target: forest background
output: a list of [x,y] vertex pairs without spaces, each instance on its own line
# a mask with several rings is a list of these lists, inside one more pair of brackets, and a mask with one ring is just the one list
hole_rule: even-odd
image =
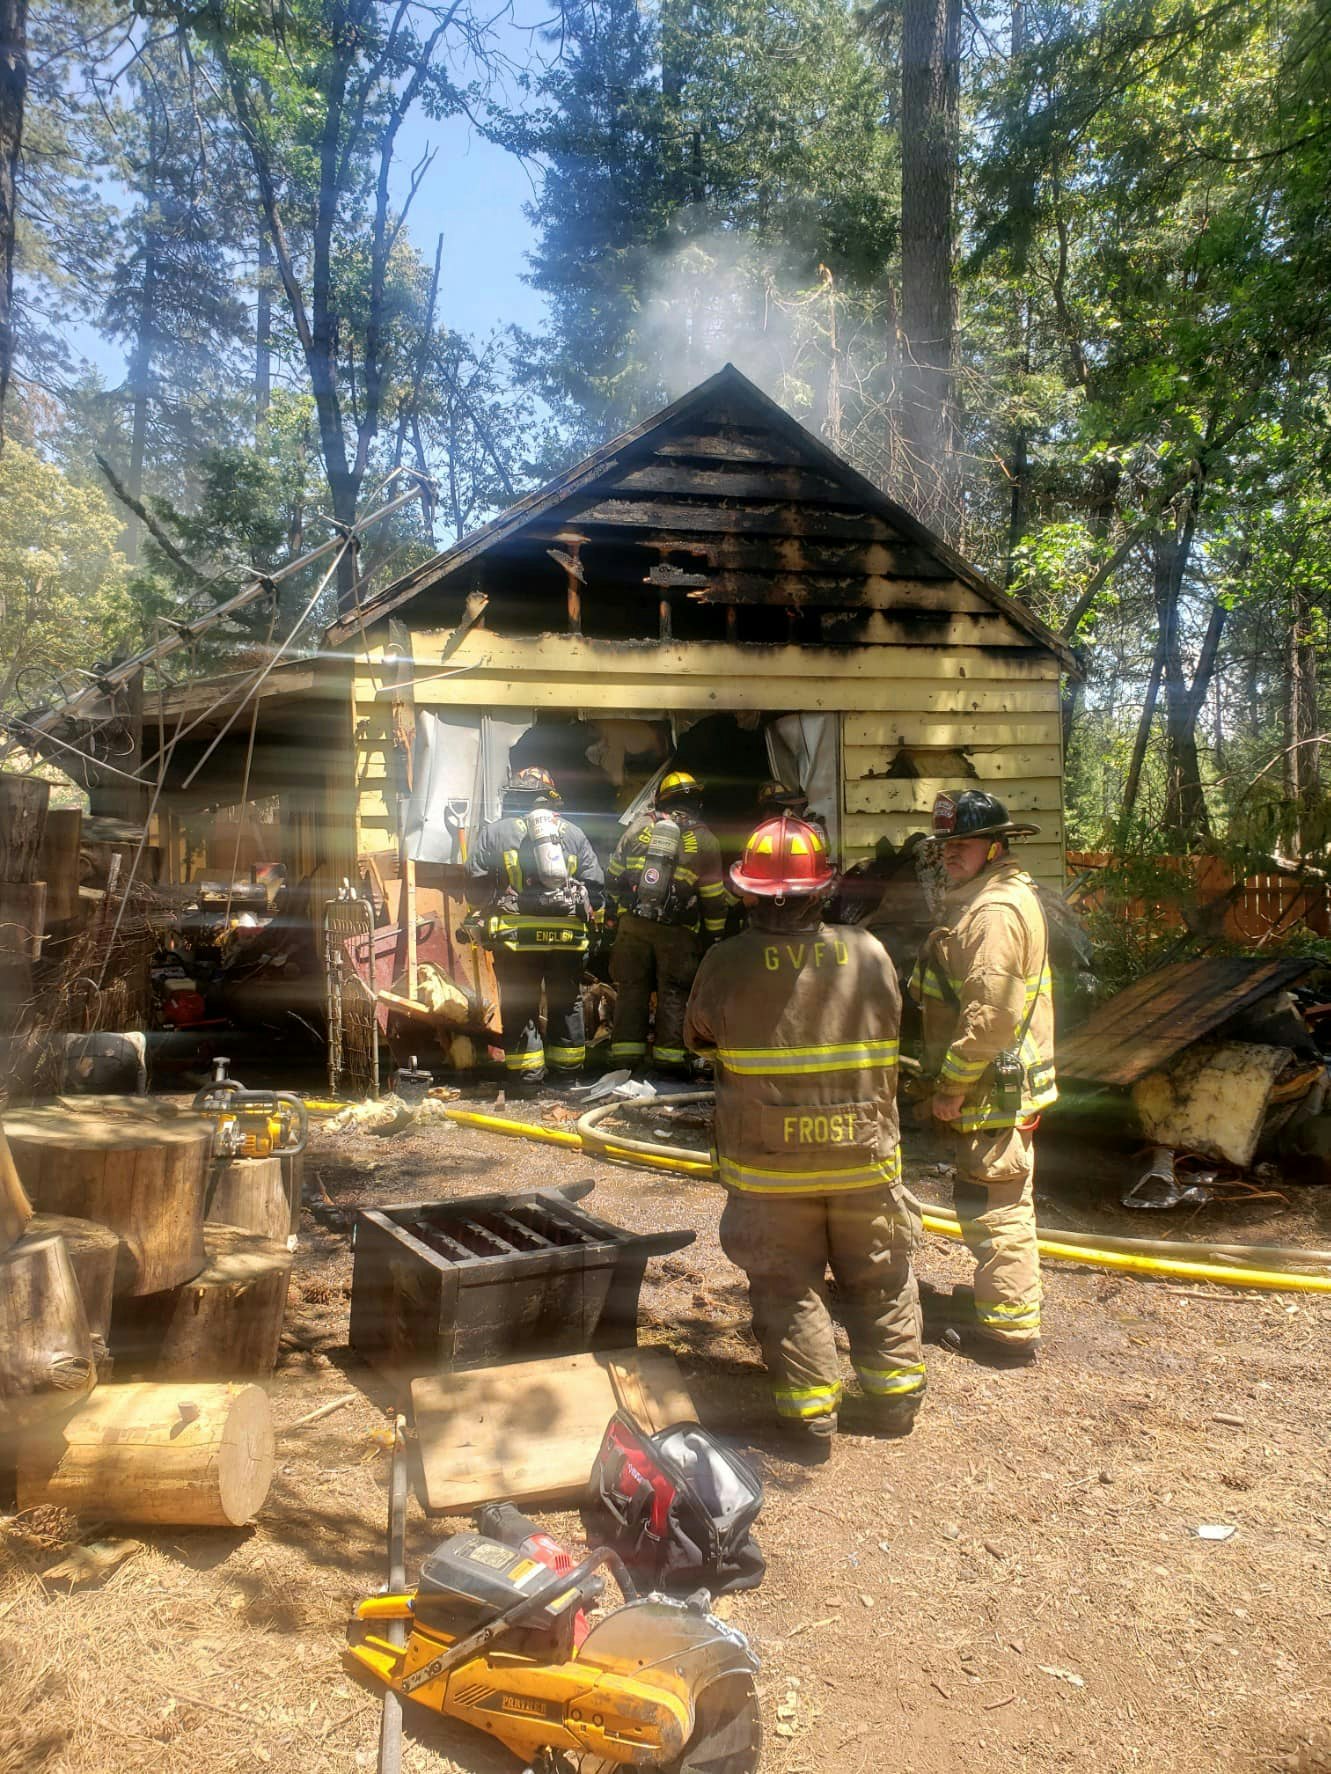
[[[1069,639],[1085,668],[1065,689],[1069,846],[1325,860],[1331,825],[1321,766],[1331,568],[1331,6],[1315,0],[577,0],[521,29],[508,8],[388,0],[0,0],[0,712],[31,708],[64,674],[140,644],[162,617],[201,609],[370,508],[395,467],[428,474],[418,499],[370,532],[361,570],[377,579],[403,570],[730,360]],[[431,135],[459,118],[530,173],[537,324],[460,332],[439,299],[445,240],[431,228],[432,192],[481,174]],[[257,645],[256,618],[215,635],[199,667]],[[310,588],[283,587],[290,620]]]

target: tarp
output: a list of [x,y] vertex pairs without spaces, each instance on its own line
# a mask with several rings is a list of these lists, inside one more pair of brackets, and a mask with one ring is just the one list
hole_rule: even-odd
[[502,790],[508,776],[510,749],[533,722],[530,712],[502,721],[475,710],[417,709],[413,777],[414,786],[406,817],[407,852],[415,861],[457,865],[465,859],[464,834],[500,816]]

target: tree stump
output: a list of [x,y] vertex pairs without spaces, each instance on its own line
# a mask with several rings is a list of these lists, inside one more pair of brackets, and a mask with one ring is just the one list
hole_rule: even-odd
[[50,783],[35,777],[0,774],[0,882],[32,883],[36,876],[50,794]]
[[38,1211],[96,1221],[121,1237],[115,1284],[115,1294],[145,1295],[176,1287],[204,1266],[202,1227],[212,1136],[211,1122],[201,1116],[170,1110],[169,1106],[114,1097],[69,1097],[9,1113],[5,1124],[18,1173]]
[[96,1385],[96,1369],[92,1342],[71,1258],[59,1233],[28,1232],[0,1257],[0,1430],[20,1429],[51,1410],[66,1409]]
[[104,1386],[60,1428],[24,1437],[18,1456],[18,1498],[20,1510],[53,1503],[89,1517],[122,1522],[237,1528],[250,1520],[265,1500],[274,1472],[274,1438],[268,1399],[255,1385],[202,1385],[179,1383]]
[[244,1229],[284,1245],[289,1234],[291,1214],[281,1157],[265,1157],[215,1161],[210,1182],[206,1218],[207,1222]]
[[17,966],[39,960],[45,926],[45,910],[46,888],[43,882],[14,883],[0,879],[0,957],[7,966]]
[[99,1377],[104,1381],[109,1370],[108,1344],[116,1266],[121,1240],[115,1232],[89,1221],[60,1215],[41,1214],[34,1217],[29,1226],[30,1234],[57,1234],[63,1238],[81,1295]]
[[12,1246],[28,1227],[34,1211],[16,1169],[3,1127],[0,1125],[0,1253]]
[[154,1297],[118,1300],[112,1315],[112,1353],[124,1369],[160,1379],[229,1380],[271,1375],[277,1356],[293,1258],[286,1246],[240,1228],[209,1223],[203,1228],[208,1261],[202,1271],[186,1284]]
[[305,1153],[301,1152],[281,1156],[282,1174],[288,1202],[288,1236],[294,1236],[299,1233],[300,1217],[303,1199],[303,1177]]
[[79,859],[82,822],[81,809],[50,809],[47,813],[37,872],[46,885],[46,916],[48,926],[70,923],[81,916]]

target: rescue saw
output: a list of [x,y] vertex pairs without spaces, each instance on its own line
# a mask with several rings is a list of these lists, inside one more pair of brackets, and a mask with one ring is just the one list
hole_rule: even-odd
[[[489,1733],[540,1774],[608,1774],[623,1768],[663,1770],[663,1774],[756,1774],[762,1737],[754,1681],[758,1665],[744,1637],[707,1612],[705,1592],[685,1603],[656,1594],[641,1598],[615,1552],[597,1549],[573,1569],[550,1568],[571,1563],[566,1553],[548,1562],[484,1534],[465,1532],[446,1540],[425,1561],[414,1591],[366,1598],[356,1607],[350,1654],[397,1693]],[[608,1570],[623,1593],[624,1602],[589,1624],[587,1616],[603,1596],[602,1568]],[[405,1647],[373,1632],[374,1624],[408,1622]]]

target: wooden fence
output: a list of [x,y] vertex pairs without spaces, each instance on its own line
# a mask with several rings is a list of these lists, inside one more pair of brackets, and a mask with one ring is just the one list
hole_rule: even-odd
[[[1186,900],[1199,911],[1213,909],[1217,935],[1241,944],[1261,944],[1301,928],[1321,937],[1331,937],[1331,883],[1285,871],[1255,873],[1240,880],[1224,858],[1204,855],[1150,859],[1163,870],[1180,875],[1179,893],[1129,900],[1122,908],[1125,915],[1135,917],[1154,916],[1164,925],[1182,927],[1186,921],[1180,905]],[[1079,896],[1083,903],[1098,897],[1093,873],[1113,865],[1115,859],[1107,853],[1069,853],[1066,860],[1072,880],[1090,872]]]

